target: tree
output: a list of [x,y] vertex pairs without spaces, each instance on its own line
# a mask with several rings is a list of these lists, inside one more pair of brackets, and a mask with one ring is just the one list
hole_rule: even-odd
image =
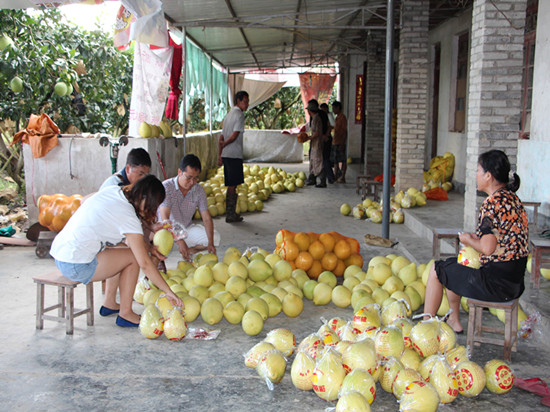
[[[47,9],[32,15],[22,10],[0,10],[0,26],[3,31],[0,35],[8,36],[14,43],[0,50],[0,131],[0,158],[8,175],[21,187],[22,183],[21,172],[23,166],[20,146],[8,147],[15,132],[24,128],[31,114],[47,113],[63,131],[99,132],[119,135],[125,131],[128,121],[129,97],[131,93],[133,60],[131,51],[121,52],[114,48],[111,37],[100,31],[86,32],[74,25],[63,22],[60,12],[56,9]],[[68,90],[65,95],[57,95],[55,91],[63,92],[65,86]],[[22,91],[17,81],[12,81],[17,76],[21,81]]]
[[260,129],[287,129],[299,126],[303,121],[304,113],[301,101],[300,87],[287,87],[281,89],[269,99],[257,106],[245,112],[246,122],[251,128]]

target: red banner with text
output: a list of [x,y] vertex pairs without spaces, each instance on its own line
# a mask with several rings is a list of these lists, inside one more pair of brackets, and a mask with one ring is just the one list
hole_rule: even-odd
[[363,88],[364,80],[363,75],[356,75],[356,85],[355,108],[355,114],[354,116],[356,124],[361,124],[363,119],[364,107],[364,97],[363,99],[364,86]]

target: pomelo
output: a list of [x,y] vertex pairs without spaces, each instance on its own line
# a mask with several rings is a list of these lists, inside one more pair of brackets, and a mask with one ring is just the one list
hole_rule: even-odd
[[434,387],[429,383],[421,381],[415,381],[408,384],[401,396],[400,403],[400,410],[404,411],[427,412],[436,412],[439,405],[439,397]]
[[286,360],[281,352],[275,349],[267,352],[260,358],[256,367],[256,372],[257,370],[259,376],[268,381],[272,383],[279,383],[282,379],[284,375],[286,368]]
[[144,336],[149,339],[155,339],[159,337],[163,332],[164,326],[163,318],[161,313],[154,304],[150,304],[146,306],[146,307],[141,316],[139,326],[140,333]]
[[363,395],[356,391],[350,391],[345,394],[341,395],[336,405],[335,412],[347,412],[351,411],[364,412],[371,412],[370,404],[366,398]]
[[496,394],[503,394],[509,392],[514,385],[515,377],[512,371],[506,362],[495,359],[487,362],[484,367],[484,370],[486,378],[486,386],[489,391]]
[[264,341],[272,344],[278,350],[282,352],[285,357],[292,355],[296,346],[296,342],[294,334],[288,329],[284,328],[278,328],[270,331],[267,335]]
[[477,363],[470,361],[464,361],[457,365],[455,371],[455,375],[457,380],[459,393],[466,397],[474,397],[479,395],[485,386],[486,382],[486,376],[484,370]]
[[257,312],[253,310],[250,310],[245,313],[242,319],[241,325],[244,332],[248,335],[253,336],[258,335],[262,331],[263,327],[263,319],[261,315]]
[[243,306],[240,302],[236,301],[231,301],[226,304],[223,311],[223,315],[228,322],[232,324],[238,324],[241,322],[245,312],[245,310]]
[[282,309],[286,316],[291,317],[297,317],[303,310],[303,303],[302,299],[297,295],[293,293],[288,293],[284,298],[282,302]]
[[267,342],[261,341],[255,345],[244,355],[245,359],[245,365],[250,368],[255,369],[257,365],[259,360],[263,357],[264,354],[271,350],[273,350],[276,348],[273,345]]
[[187,332],[187,325],[185,321],[184,317],[180,309],[176,308],[168,312],[168,316],[164,322],[164,333],[167,338],[172,341],[178,341],[184,338]]
[[312,381],[313,371],[315,367],[315,361],[307,352],[303,351],[299,351],[296,355],[292,364],[291,371],[291,379],[293,384],[296,388],[301,390],[308,391],[312,389],[313,387]]
[[214,298],[207,298],[203,303],[201,307],[201,316],[207,324],[212,325],[219,323],[223,317],[224,308],[221,302]]
[[338,393],[345,377],[346,373],[339,358],[339,354],[328,349],[317,364],[313,372],[312,381],[313,391],[322,399],[329,401],[335,401],[338,397]]
[[173,235],[166,229],[161,229],[154,234],[153,240],[153,244],[158,247],[158,251],[163,255],[167,257],[172,249],[174,241]]

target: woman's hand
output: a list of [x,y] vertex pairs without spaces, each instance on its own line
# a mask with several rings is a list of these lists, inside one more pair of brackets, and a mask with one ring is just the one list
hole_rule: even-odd
[[184,304],[182,300],[174,293],[170,290],[166,292],[165,293],[166,297],[174,307],[178,307],[182,309],[183,311],[184,307]]
[[461,233],[460,232],[459,237],[460,242],[467,246],[472,246],[472,243],[476,240],[478,240],[477,236],[475,234],[471,233]]
[[217,254],[215,246],[213,244],[209,244],[207,247],[208,252],[213,254],[215,255]]
[[150,250],[150,252],[151,256],[156,258],[160,261],[163,261],[167,259],[167,257],[158,251],[158,247],[153,245]]
[[191,261],[190,257],[190,253],[189,249],[187,245],[184,240],[180,240],[176,243],[178,243],[178,249],[184,260],[189,261]]

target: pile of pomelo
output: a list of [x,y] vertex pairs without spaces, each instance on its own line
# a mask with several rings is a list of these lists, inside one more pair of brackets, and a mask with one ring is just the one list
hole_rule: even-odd
[[363,259],[360,253],[360,247],[359,243],[356,239],[344,236],[336,232],[328,232],[320,234],[311,232],[293,232],[286,229],[282,229],[277,232],[275,240],[276,244],[276,248],[274,252],[290,263],[293,269],[300,269],[306,272],[311,279],[317,279],[323,272],[327,271],[331,272],[337,277],[342,277],[347,267],[354,265],[359,267],[363,267]]
[[[244,177],[244,184],[239,185],[237,189],[238,197],[237,205],[236,209],[237,213],[254,212],[259,212],[263,210],[264,202],[269,199],[272,193],[294,192],[299,188],[304,186],[306,176],[303,172],[289,173],[280,168],[268,167],[261,167],[258,165],[243,165]],[[225,204],[227,187],[224,184],[224,174],[223,167],[208,170],[207,180],[199,183],[204,189],[207,195],[207,202],[209,211],[213,218],[225,214],[226,208]],[[200,219],[200,214],[197,209],[194,216],[195,219]]]

